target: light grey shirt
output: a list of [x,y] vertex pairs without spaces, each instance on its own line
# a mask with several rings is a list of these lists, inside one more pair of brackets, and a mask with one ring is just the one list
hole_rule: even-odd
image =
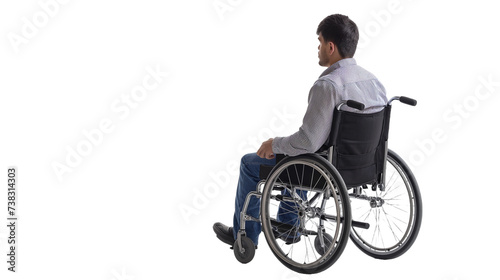
[[[357,65],[355,59],[351,58],[347,58],[339,61],[327,68],[321,75],[311,88],[308,99],[308,107],[305,114],[302,125],[296,133],[286,137],[275,137],[272,144],[272,149],[274,154],[284,154],[292,156],[308,153],[315,153],[328,139],[332,123],[334,107],[344,101],[351,99],[363,103],[366,109],[362,113],[371,113],[381,110],[381,107],[376,107],[387,104],[385,89],[375,76],[363,68]],[[357,110],[344,106],[343,110],[357,111]]]

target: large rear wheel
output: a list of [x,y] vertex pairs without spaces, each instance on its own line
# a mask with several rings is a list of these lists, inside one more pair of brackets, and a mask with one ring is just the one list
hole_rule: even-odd
[[331,266],[339,257],[346,246],[351,226],[351,213],[348,194],[344,182],[339,174],[327,160],[315,154],[308,154],[295,157],[287,157],[278,163],[268,177],[263,190],[261,206],[261,221],[266,240],[275,256],[287,267],[297,272],[309,274],[321,272]]
[[353,188],[354,193],[350,194],[353,220],[367,223],[371,226],[367,229],[352,227],[350,235],[351,239],[358,248],[368,255],[380,259],[392,259],[400,256],[410,248],[416,239],[420,228],[422,217],[422,202],[418,184],[411,171],[404,161],[394,152],[389,149],[386,166],[386,180],[385,189],[366,187]]

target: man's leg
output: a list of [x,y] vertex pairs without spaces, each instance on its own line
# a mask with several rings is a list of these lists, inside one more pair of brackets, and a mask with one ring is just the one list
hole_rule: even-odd
[[[240,168],[240,173],[235,200],[235,210],[233,222],[233,233],[235,240],[242,222],[240,219],[240,214],[243,209],[246,198],[249,192],[256,190],[257,184],[260,181],[259,174],[261,164],[270,165],[275,165],[277,160],[273,159],[270,160],[261,158],[255,153],[251,153],[242,157]],[[258,237],[261,231],[261,224],[257,222],[248,221],[245,226],[246,235],[257,245],[258,243]],[[259,218],[260,210],[260,198],[252,197],[247,209],[247,214],[254,217]]]
[[[280,204],[277,215],[277,221],[283,223],[293,225],[297,230],[300,225],[300,221],[298,217],[298,213],[299,209],[297,204],[294,202],[286,202],[282,201]],[[300,241],[300,234],[294,231],[282,233],[279,237],[291,243],[294,243]],[[296,190],[296,194],[303,200],[307,200],[307,191],[301,190]],[[292,197],[291,193],[286,189],[282,191],[282,195],[286,197]]]

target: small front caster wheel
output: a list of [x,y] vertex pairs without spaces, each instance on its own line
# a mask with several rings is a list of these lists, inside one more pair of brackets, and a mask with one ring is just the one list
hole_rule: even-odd
[[323,233],[323,243],[324,247],[321,246],[321,241],[318,234],[318,237],[317,235],[314,241],[314,245],[316,250],[320,255],[324,255],[329,248],[332,245],[333,241],[333,237],[329,234],[327,233]]
[[234,253],[235,256],[238,261],[244,264],[250,262],[253,258],[255,254],[255,246],[251,239],[245,236],[241,236],[241,247],[240,247],[238,238],[235,242],[233,247]]

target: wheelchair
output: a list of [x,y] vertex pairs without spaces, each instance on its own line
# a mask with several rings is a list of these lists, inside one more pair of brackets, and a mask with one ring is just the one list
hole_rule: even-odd
[[[291,270],[306,274],[318,273],[332,266],[342,253],[349,238],[362,251],[372,257],[379,259],[391,259],[401,256],[410,248],[416,239],[420,228],[422,217],[422,203],[418,184],[408,165],[394,152],[387,147],[391,104],[395,99],[407,105],[415,106],[417,101],[403,96],[398,96],[391,99],[375,113],[358,113],[365,109],[362,103],[350,100],[336,106],[330,135],[328,142],[317,153],[292,156],[276,155],[276,166],[261,165],[259,182],[255,190],[248,194],[241,215],[242,224],[233,247],[236,259],[243,263],[248,263],[254,258],[255,246],[245,233],[245,222],[260,222],[268,245],[279,261]],[[253,217],[245,213],[252,195],[261,199],[260,217]],[[346,106],[354,109],[342,110]]]

